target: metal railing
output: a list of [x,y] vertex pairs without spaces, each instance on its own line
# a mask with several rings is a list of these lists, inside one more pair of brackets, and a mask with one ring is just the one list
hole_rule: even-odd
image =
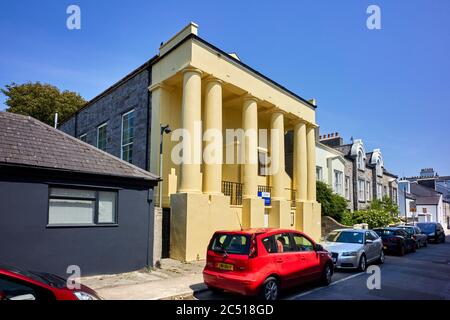
[[271,193],[272,187],[263,185],[258,185],[258,192],[266,192]]
[[289,199],[291,202],[291,207],[293,207],[293,209],[296,205],[295,200],[296,202],[296,189],[295,189],[285,188],[290,191],[290,199]]
[[230,205],[242,205],[242,193],[243,185],[242,183],[226,181],[222,181],[222,193],[227,196],[230,196]]

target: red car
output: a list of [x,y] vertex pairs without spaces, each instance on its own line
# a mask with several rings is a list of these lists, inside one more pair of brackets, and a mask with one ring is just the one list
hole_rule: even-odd
[[11,267],[0,266],[0,300],[99,300],[101,299],[95,291],[82,284],[79,289],[68,289],[66,280],[58,276],[52,274],[40,272],[30,272]]
[[208,246],[206,265],[203,272],[204,283],[213,291],[219,291],[224,290],[245,295],[259,296],[265,300],[273,300],[277,299],[280,289],[296,286],[306,282],[319,280],[324,285],[330,284],[333,271],[333,264],[330,254],[321,245],[317,244],[304,233],[292,230],[274,229],[249,229],[240,231],[219,231],[214,234]]

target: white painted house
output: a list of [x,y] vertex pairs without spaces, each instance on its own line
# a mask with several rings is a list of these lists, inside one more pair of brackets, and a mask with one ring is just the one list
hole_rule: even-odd
[[348,200],[350,200],[351,194],[351,181],[346,174],[346,161],[343,154],[338,151],[319,142],[316,142],[316,180],[327,183],[332,188],[334,192],[344,197]]
[[[416,182],[412,182],[404,180],[399,183],[401,187],[399,194],[399,204],[401,215],[405,216],[405,208],[407,217],[418,222],[436,222],[441,223],[445,228],[447,225],[446,216],[444,208],[443,197],[441,193],[435,191],[435,190],[422,185]],[[411,201],[415,201],[416,210],[411,210],[411,205],[409,204]]]

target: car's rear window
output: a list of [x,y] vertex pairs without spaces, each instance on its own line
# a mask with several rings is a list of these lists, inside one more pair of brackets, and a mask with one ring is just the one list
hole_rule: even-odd
[[209,249],[218,252],[230,254],[235,254],[248,255],[250,250],[249,251],[250,245],[250,238],[248,235],[238,234],[216,234],[212,240],[211,244]]
[[395,235],[395,231],[394,230],[384,229],[376,229],[378,230],[373,230],[380,236],[391,236]]
[[436,228],[436,225],[432,223],[418,223],[417,225],[422,231],[427,232],[434,232]]
[[413,235],[415,231],[414,232],[414,228],[410,227],[400,227],[401,229],[406,231],[409,235]]

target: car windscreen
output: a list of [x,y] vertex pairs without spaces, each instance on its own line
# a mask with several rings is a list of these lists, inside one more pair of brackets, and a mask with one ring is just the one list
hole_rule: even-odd
[[416,225],[424,232],[434,232],[436,227],[436,225],[431,223],[421,223]]
[[387,236],[391,236],[395,235],[395,231],[394,230],[386,229],[376,229],[378,230],[374,230],[380,237]]
[[362,244],[363,242],[363,233],[359,232],[343,231],[333,231],[327,236],[326,241],[332,242],[347,243],[357,243]]
[[216,234],[212,240],[211,244],[209,249],[216,252],[231,254],[235,254],[248,255],[250,250],[250,238],[248,235],[238,234]]
[[0,268],[29,278],[37,282],[43,283],[50,286],[57,288],[66,288],[66,280],[58,276],[51,274],[42,272],[28,271],[24,270],[14,267],[10,266],[0,265]]

